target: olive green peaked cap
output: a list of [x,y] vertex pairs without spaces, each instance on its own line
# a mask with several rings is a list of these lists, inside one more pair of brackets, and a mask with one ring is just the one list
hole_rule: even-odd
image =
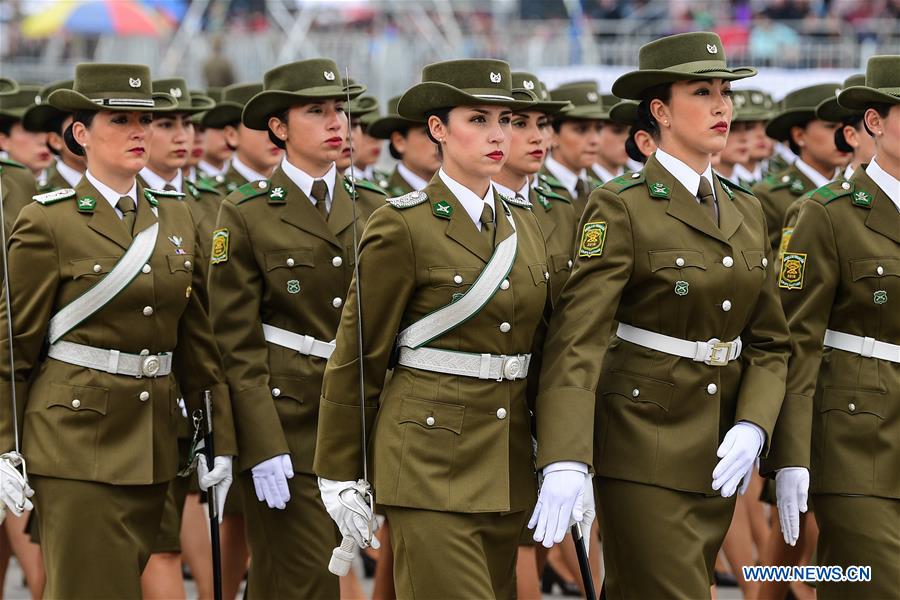
[[175,99],[167,93],[153,92],[149,67],[144,65],[124,64],[81,63],[76,66],[73,89],[57,89],[48,96],[48,103],[66,113],[81,110],[136,111],[157,112],[168,110],[177,104]]
[[463,59],[440,62],[428,65],[422,70],[422,82],[413,86],[403,94],[398,105],[399,115],[410,120],[424,122],[426,113],[432,110],[462,106],[477,106],[481,105],[502,106],[512,109],[521,109],[530,103],[514,99],[512,92],[512,79],[509,66],[505,61],[490,59]]
[[72,89],[74,81],[70,79],[53,82],[39,89],[35,99],[36,105],[27,110],[22,119],[23,126],[29,131],[43,132],[50,131],[52,123],[64,115],[69,114],[65,111],[62,111],[52,106],[48,102],[48,98],[49,94],[58,89]]
[[241,119],[241,114],[246,103],[254,96],[263,90],[263,83],[243,83],[229,85],[222,89],[221,100],[203,115],[201,123],[204,128],[221,129],[228,125],[239,123]]
[[210,87],[205,90],[205,94],[203,91],[197,90],[196,93],[200,95],[205,95],[213,99],[215,103],[219,103],[222,99],[223,87],[213,86],[215,87]]
[[558,116],[562,119],[585,120],[609,120],[609,114],[608,110],[612,106],[604,106],[603,97],[600,93],[597,81],[577,81],[564,84],[550,91],[551,98],[555,101],[571,102],[572,107]]
[[367,91],[364,85],[343,82],[336,63],[330,59],[317,58],[289,63],[267,71],[264,76],[263,90],[248,101],[243,110],[242,119],[245,126],[258,130],[268,130],[268,119],[274,114],[299,104],[325,100],[352,100]]
[[736,80],[752,76],[757,73],[756,69],[749,67],[741,67],[729,68],[726,62],[725,51],[719,36],[710,32],[696,32],[668,36],[646,44],[639,49],[639,69],[620,76],[612,85],[612,93],[619,98],[640,100],[644,91],[655,85],[683,80],[706,79],[715,79]]
[[35,85],[20,85],[17,92],[0,95],[0,120],[22,120],[27,110],[35,105],[38,99],[40,87]]
[[733,101],[734,113],[732,121],[736,122],[769,121],[777,110],[777,105],[768,93],[755,89],[742,89],[740,90],[733,90]]
[[181,78],[166,78],[152,81],[152,88],[154,92],[158,92],[167,93],[176,99],[176,105],[167,112],[175,113],[194,114],[206,111],[214,107],[215,103],[213,99],[205,95],[195,94],[190,91],[185,80]]
[[801,88],[786,95],[782,101],[780,110],[769,123],[766,128],[766,134],[773,139],[780,141],[786,141],[790,135],[790,130],[792,126],[803,123],[816,118],[816,107],[823,101],[834,97],[841,84],[837,83],[827,83]]
[[389,99],[387,107],[387,114],[375,120],[368,125],[367,134],[379,139],[390,139],[392,132],[402,130],[410,127],[423,125],[423,122],[415,121],[401,117],[398,112],[398,107],[401,96],[396,96]]
[[609,109],[609,119],[616,123],[632,125],[637,121],[637,110],[639,102],[631,100],[621,100]]
[[844,118],[856,115],[862,115],[863,110],[852,110],[841,106],[838,102],[838,94],[844,89],[854,86],[865,86],[865,74],[855,74],[846,79],[840,88],[836,92],[834,96],[822,101],[816,108],[816,117],[822,120],[832,122],[841,122]]
[[0,94],[4,94],[13,93],[18,90],[18,84],[14,80],[4,77],[0,77]]
[[534,74],[522,71],[511,72],[513,92],[513,96],[519,100],[532,100],[531,104],[525,110],[542,112],[549,115],[553,115],[571,108],[571,103],[567,101],[559,101],[551,100],[542,83]]
[[838,97],[838,101],[841,106],[854,110],[864,110],[874,104],[887,104],[891,105],[900,103],[900,55],[871,56],[868,61],[864,85],[854,85],[843,90]]

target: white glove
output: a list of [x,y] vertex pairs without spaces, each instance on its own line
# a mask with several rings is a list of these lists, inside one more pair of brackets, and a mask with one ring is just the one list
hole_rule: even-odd
[[286,453],[263,461],[251,469],[253,482],[258,500],[266,502],[269,508],[275,508],[283,510],[290,499],[290,494],[287,480],[293,478],[294,473],[290,456]]
[[322,500],[326,510],[338,527],[344,538],[352,538],[360,548],[366,548],[370,546],[375,549],[380,548],[380,543],[374,534],[377,529],[377,523],[368,500],[370,493],[368,483],[364,481],[337,481],[319,478],[318,483]]
[[205,454],[198,454],[197,469],[199,484],[202,491],[207,491],[211,486],[215,487],[216,506],[219,523],[222,523],[226,498],[233,481],[233,460],[231,456],[214,456],[214,468],[209,471]]
[[712,489],[721,491],[722,497],[732,497],[740,484],[740,494],[743,495],[749,485],[756,460],[762,448],[765,434],[759,426],[745,421],[741,421],[732,427],[726,434],[722,443],[717,450],[717,456],[721,459],[716,466],[712,474],[713,480]]
[[13,452],[0,455],[0,501],[17,517],[21,516],[24,511],[29,511],[33,509],[33,503],[29,500],[34,494],[34,490],[29,486],[22,473],[17,468],[23,461],[21,456]]
[[188,418],[188,415],[186,406],[185,402],[183,398],[179,398],[177,402],[178,407],[179,407],[184,418]]
[[569,463],[583,467],[585,471],[568,469],[554,470],[555,462],[544,468],[544,476],[536,506],[528,525],[528,529],[534,529],[533,539],[550,549],[554,544],[562,542],[571,523],[581,523],[586,519],[585,514],[584,501],[586,482],[591,481],[584,463]]
[[807,512],[807,506],[809,483],[810,479],[808,469],[800,467],[789,467],[778,470],[775,478],[777,506],[781,528],[785,542],[794,547],[799,537],[800,517],[801,512]]

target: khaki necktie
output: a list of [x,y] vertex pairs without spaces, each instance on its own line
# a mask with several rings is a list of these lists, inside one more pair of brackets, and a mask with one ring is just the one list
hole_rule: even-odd
[[494,212],[490,204],[484,203],[480,219],[482,233],[487,237],[493,247],[494,239]]
[[311,191],[311,197],[315,202],[315,207],[324,220],[327,221],[329,216],[326,201],[328,189],[324,180],[318,179],[314,181]]
[[136,215],[136,208],[134,200],[128,196],[121,196],[117,202],[116,207],[121,211],[123,216],[122,219],[125,227],[129,234],[129,235],[133,236],[133,232]]
[[175,187],[170,183],[168,183],[164,185],[163,190],[166,191],[177,191]]
[[580,178],[576,182],[576,191],[578,198],[584,202],[586,202],[590,194],[590,188],[588,182]]
[[701,205],[706,211],[713,223],[715,223],[718,227],[718,216],[715,204],[715,197],[711,186],[708,179],[705,177],[701,176],[698,191],[698,196]]

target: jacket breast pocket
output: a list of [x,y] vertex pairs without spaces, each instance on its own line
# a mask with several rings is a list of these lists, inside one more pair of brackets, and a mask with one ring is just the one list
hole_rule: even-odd
[[849,482],[864,486],[870,485],[876,456],[883,441],[879,439],[879,430],[885,420],[885,404],[888,400],[887,394],[877,390],[826,387],[822,392],[818,410],[818,430],[814,436],[814,448],[819,457],[817,473],[826,489],[833,485],[845,485]]
[[571,271],[573,264],[573,260],[571,254],[555,254],[550,257],[554,273],[558,273],[562,271]]
[[402,494],[432,498],[446,497],[454,467],[454,456],[462,434],[466,406],[429,401],[412,397],[403,397],[397,419],[401,441],[399,461],[398,486]]
[[167,260],[170,271],[170,273],[174,274],[179,272],[192,273],[194,268],[194,258],[192,254],[167,254]]
[[90,280],[101,278],[109,273],[116,265],[120,257],[96,257],[74,260],[70,261],[72,272],[72,278],[76,280],[83,278]]
[[541,263],[529,265],[529,270],[533,279],[534,285],[547,284],[549,283],[550,275],[546,264]]
[[266,272],[270,272],[277,269],[286,269],[290,270],[296,267],[315,267],[314,252],[312,247],[305,248],[285,249],[280,249],[264,252]]
[[747,267],[749,270],[758,269],[765,270],[768,265],[768,260],[766,257],[764,252],[759,250],[742,250],[742,254]]
[[480,274],[482,270],[478,268],[466,267],[429,267],[429,284],[434,288],[467,288],[473,284]]
[[670,250],[649,250],[648,255],[651,272],[656,272],[665,269],[695,269],[706,270],[706,263],[704,255],[701,251],[690,249],[678,249]]
[[865,279],[877,280],[888,277],[900,277],[900,259],[893,257],[883,257],[879,258],[872,258],[858,259],[850,261],[851,281],[856,282]]
[[54,459],[58,464],[79,463],[79,469],[86,465],[95,464],[98,459],[98,449],[103,423],[107,413],[109,392],[106,388],[87,386],[76,386],[60,383],[51,383],[49,396],[46,402],[47,420],[56,436],[53,446]]

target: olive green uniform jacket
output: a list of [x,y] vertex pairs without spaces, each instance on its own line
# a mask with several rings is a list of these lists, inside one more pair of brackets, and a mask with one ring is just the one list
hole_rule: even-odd
[[[366,420],[374,466],[375,500],[381,505],[463,513],[521,511],[532,508],[536,498],[529,409],[526,397],[526,380],[485,380],[396,366],[386,387],[384,381],[398,332],[466,292],[484,268],[493,251],[486,233],[478,230],[469,215],[437,174],[423,191],[421,203],[403,209],[391,205],[378,209],[369,220],[360,247],[360,269]],[[505,213],[510,212],[518,231],[518,251],[507,281],[474,317],[429,343],[429,347],[472,353],[511,355],[531,352],[548,300],[546,248],[537,222],[529,207],[505,206],[495,192],[496,245],[513,233]],[[337,348],[328,363],[323,384],[315,472],[321,477],[336,480],[357,480],[362,473],[357,335],[358,312],[355,288],[351,286],[337,335]]]
[[[587,203],[588,197],[573,197],[566,187],[543,165],[537,176],[538,180],[542,186],[561,196],[570,202],[575,210],[576,218],[580,218],[583,213]],[[590,190],[592,191],[603,185],[603,182],[593,175],[592,170],[588,169],[587,173]]]
[[[241,450],[240,468],[244,471],[271,457],[290,452],[295,472],[312,474],[322,377],[327,360],[266,342],[261,325],[267,324],[324,341],[334,340],[353,269],[353,206],[340,177],[334,187],[334,200],[326,223],[308,198],[278,166],[271,179],[245,184],[227,197],[221,204],[211,257],[209,284],[212,321],[223,357],[234,406],[237,435]],[[358,216],[356,236],[361,237],[364,221]]]
[[776,175],[769,175],[760,182],[753,186],[752,190],[762,206],[766,219],[770,244],[776,256],[780,254],[785,217],[790,205],[806,193],[815,190],[814,183],[793,164],[783,171]]
[[[189,413],[202,407],[202,391],[209,389],[213,396],[217,454],[237,455],[229,395],[207,312],[191,288],[203,286],[199,270],[194,269],[197,233],[189,210],[180,198],[144,190],[140,182],[137,187],[138,204],[135,231],[140,231],[158,220],[160,229],[154,252],[146,266],[124,290],[91,317],[63,336],[62,340],[135,354],[173,351],[173,372],[168,376],[142,379],[84,368],[44,357],[48,323],[52,316],[107,275],[133,241],[115,211],[85,177],[70,196],[48,205],[34,202],[23,208],[9,242],[9,283],[15,345],[15,374],[10,374],[4,309],[2,323],[0,382],[0,444],[5,452],[13,447],[10,384],[15,379],[20,414],[23,410],[22,443],[30,472],[46,476],[127,485],[162,483],[175,477],[178,462],[177,425],[182,418],[177,398],[184,397]],[[158,218],[150,209],[157,203]]]
[[[577,248],[574,268],[553,314],[545,347],[537,406],[538,468],[557,461],[572,460],[590,464],[598,475],[713,496],[711,474],[718,461],[716,451],[726,432],[741,419],[754,423],[770,435],[781,406],[789,345],[786,323],[779,304],[763,212],[754,196],[719,179],[715,187],[721,223],[717,228],[692,194],[651,156],[642,172],[617,178],[592,195],[580,227],[584,233]],[[608,335],[613,320],[689,341],[743,339],[743,351],[739,359],[719,368],[639,346]]]
[[398,197],[408,193],[414,191],[412,187],[402,176],[396,167],[395,167],[387,182],[388,184],[386,191],[391,197]]
[[4,222],[6,237],[10,236],[16,219],[21,209],[32,202],[33,195],[37,193],[37,183],[30,171],[23,165],[12,160],[0,158],[0,192],[2,192],[2,198],[4,213]]
[[575,232],[578,222],[578,218],[570,201],[565,197],[555,192],[546,184],[542,184],[535,188],[531,188],[529,199],[533,206],[533,212],[541,228],[547,250],[551,280],[551,299],[556,302],[567,280],[573,264],[573,253]]
[[787,391],[768,459],[762,462],[762,473],[789,466],[810,467],[812,493],[852,494],[899,499],[900,491],[900,364],[822,346],[826,329],[900,345],[900,225],[900,211],[861,167],[853,174],[845,190],[844,179],[831,182],[803,201],[787,251],[779,282],[782,303],[790,326],[792,348]]

